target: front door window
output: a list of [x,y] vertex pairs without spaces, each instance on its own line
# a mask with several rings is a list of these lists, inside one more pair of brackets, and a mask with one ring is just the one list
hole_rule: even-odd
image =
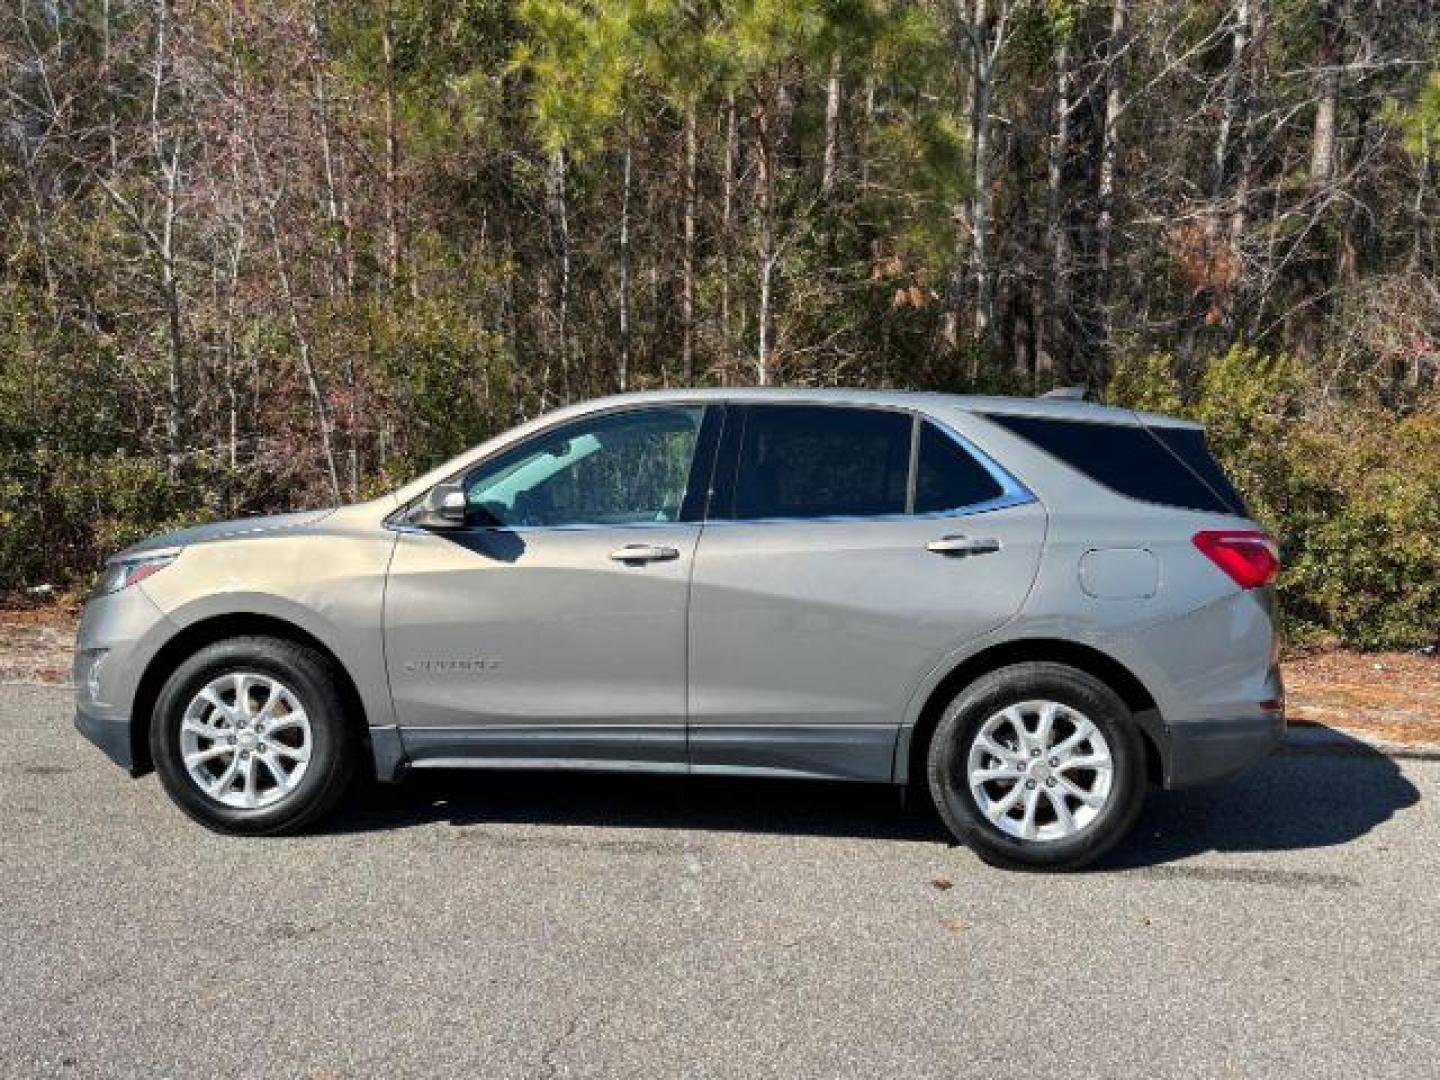
[[532,527],[627,524],[678,521],[684,499],[704,410],[700,405],[648,409],[590,418],[541,435],[469,474],[465,486],[470,523],[481,526]]

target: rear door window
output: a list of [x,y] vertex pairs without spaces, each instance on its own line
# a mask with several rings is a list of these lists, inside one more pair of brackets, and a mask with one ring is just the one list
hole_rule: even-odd
[[901,412],[840,406],[756,405],[747,409],[740,443],[731,517],[739,519],[850,517],[900,514],[906,511],[913,420]]
[[1234,514],[1235,510],[1149,429],[1143,426],[991,413],[986,418],[1019,435],[1094,480],[1123,495],[1143,501],[1201,511]]

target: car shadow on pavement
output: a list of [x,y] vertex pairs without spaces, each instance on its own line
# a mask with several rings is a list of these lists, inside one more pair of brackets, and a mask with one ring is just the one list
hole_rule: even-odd
[[1292,736],[1273,755],[1232,779],[1184,791],[1152,792],[1132,833],[1094,868],[1098,871],[1136,869],[1169,863],[1207,852],[1234,853],[1319,849],[1356,840],[1420,800],[1420,794],[1394,760],[1362,742],[1332,729],[1311,730],[1303,742]]
[[440,822],[461,826],[510,824],[782,834],[941,842],[948,836],[928,805],[907,805],[898,789],[884,785],[762,779],[671,776],[530,770],[500,771],[455,769],[413,771],[398,785],[371,784],[318,829],[325,832],[381,831]]
[[[947,843],[950,838],[927,802],[913,793],[904,801],[896,789],[879,785],[766,780],[535,771],[503,772],[457,770],[413,772],[401,785],[368,785],[318,831],[329,833],[387,831],[441,822],[460,827],[507,824],[733,832]],[[1121,871],[1161,865],[1208,852],[1265,852],[1331,847],[1359,838],[1419,800],[1420,794],[1392,760],[1360,742],[1332,731],[1323,743],[1292,744],[1234,779],[1191,790],[1151,793],[1132,834],[1094,868],[1100,871]]]

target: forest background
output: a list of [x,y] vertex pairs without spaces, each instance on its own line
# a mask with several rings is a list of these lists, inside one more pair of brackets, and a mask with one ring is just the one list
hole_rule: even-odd
[[1440,9],[1421,0],[363,0],[9,0],[0,26],[0,596],[84,590],[108,551],[170,525],[367,497],[545,408],[611,391],[678,385],[858,385],[1031,394],[1082,383],[1104,400],[1196,417],[1286,554],[1282,594],[1291,639],[1380,648],[1423,648],[1440,638]]

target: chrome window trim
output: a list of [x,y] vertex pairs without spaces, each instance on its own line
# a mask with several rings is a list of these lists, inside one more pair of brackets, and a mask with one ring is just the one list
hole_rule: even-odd
[[712,519],[704,522],[705,528],[725,526],[754,525],[864,523],[890,523],[961,518],[1039,502],[1034,495],[1027,491],[1013,496],[1000,496],[990,500],[950,510],[921,513],[900,513],[881,515],[840,515],[820,517],[790,517],[739,519]]

